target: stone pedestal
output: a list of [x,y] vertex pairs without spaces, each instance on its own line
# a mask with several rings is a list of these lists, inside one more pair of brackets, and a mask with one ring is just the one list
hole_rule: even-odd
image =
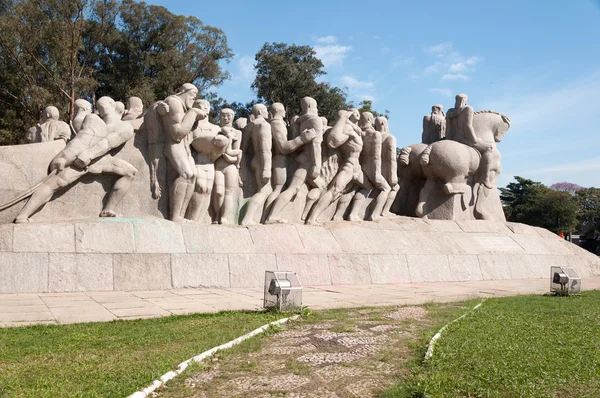
[[99,219],[52,223],[9,224],[0,226],[0,293],[54,292],[118,290],[149,290],[191,287],[260,287],[263,283],[265,270],[295,270],[304,285],[400,283],[539,278],[548,278],[551,265],[572,266],[583,277],[600,274],[600,261],[598,257],[562,239],[546,230],[519,224],[473,220],[460,221],[426,220],[399,216],[375,222],[330,222],[321,227],[296,224],[260,225],[251,227],[206,225],[191,223],[178,224],[158,219]]

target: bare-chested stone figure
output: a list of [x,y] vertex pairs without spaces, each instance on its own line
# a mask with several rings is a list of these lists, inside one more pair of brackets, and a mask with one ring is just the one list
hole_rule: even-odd
[[[326,146],[321,145],[321,155],[320,159],[321,165],[319,172],[319,176],[312,181],[314,183],[309,188],[303,212],[301,218],[302,222],[306,220],[311,210],[315,203],[327,188],[327,185],[329,181],[323,171],[323,163],[331,161],[327,157],[327,153]],[[332,127],[328,126],[328,121],[326,117],[321,116],[322,132],[321,134],[322,140],[325,139],[326,135]],[[313,145],[315,150],[317,145]],[[315,165],[317,161],[315,160]]]
[[318,199],[306,221],[309,224],[318,224],[318,219],[322,212],[334,201],[341,197],[347,187],[352,181],[355,174],[361,172],[359,158],[361,152],[363,147],[362,132],[358,125],[360,115],[357,109],[354,108],[349,111],[338,111],[338,119],[330,131],[327,136],[327,145],[331,148],[340,148],[342,153],[343,158],[341,167],[336,175],[333,179],[328,190]]
[[143,104],[142,100],[138,97],[133,96],[128,98],[127,102],[127,106],[126,110],[123,115],[122,120],[126,121],[129,120],[134,120],[143,116]]
[[[310,186],[314,186],[313,181],[320,176],[322,132],[322,122],[318,115],[317,104],[315,100],[309,97],[304,97],[301,101],[301,114],[295,122],[293,131],[300,131],[298,135],[287,141],[287,130],[284,123],[271,123],[275,153],[283,154],[296,153],[297,168],[287,189],[276,198],[265,223],[281,223],[286,221],[281,218],[281,214],[285,207],[300,190],[308,178]],[[283,168],[280,172],[284,178],[286,174],[285,161],[281,161]],[[278,113],[276,117],[283,122],[284,111]],[[275,168],[275,155],[274,158],[274,170],[273,179],[277,172]],[[317,146],[319,151],[314,151]],[[279,109],[283,110],[282,104]]]
[[438,104],[433,106],[431,114],[424,116],[423,121],[422,143],[427,144],[431,144],[434,142],[444,139],[446,136],[446,121],[445,116],[443,110],[443,106]]
[[76,134],[81,130],[83,122],[85,118],[88,114],[92,113],[92,106],[90,102],[84,99],[77,99],[74,103],[74,117],[72,121],[72,126],[75,133]]
[[71,138],[71,130],[68,124],[59,120],[59,112],[57,108],[53,106],[47,106],[41,113],[41,122],[27,131],[25,138],[25,143],[34,143],[52,141],[62,139],[66,142]]
[[379,116],[375,120],[375,129],[381,133],[382,144],[381,155],[381,173],[391,188],[384,206],[381,215],[385,217],[393,216],[390,209],[394,201],[399,189],[397,170],[397,156],[396,158],[397,143],[396,139],[393,135],[389,133],[389,127],[387,118]]
[[50,165],[51,174],[34,192],[15,220],[17,223],[29,221],[29,217],[40,207],[51,199],[54,193],[76,181],[86,174],[97,174],[108,173],[115,174],[120,177],[115,183],[109,197],[99,217],[116,217],[115,209],[130,188],[131,183],[137,172],[136,168],[126,161],[112,156],[109,152],[114,149],[119,147],[133,137],[134,133],[133,127],[129,124],[121,121],[120,116],[116,110],[114,101],[108,97],[101,97],[96,104],[98,115],[90,114],[85,118],[80,131],[52,161]]
[[366,199],[371,191],[375,188],[380,191],[374,201],[374,206],[370,214],[366,216],[366,220],[375,220],[381,217],[382,212],[391,188],[382,175],[381,170],[381,156],[382,140],[381,133],[373,127],[374,119],[373,114],[369,112],[362,112],[359,121],[359,126],[363,133],[363,146],[360,158],[360,170],[356,171],[353,177],[353,182],[356,187],[356,191],[353,197],[351,211],[348,217],[349,221],[361,221],[360,214],[365,204]]
[[241,143],[242,131],[233,127],[234,111],[225,107],[220,112],[221,134],[228,138],[229,140],[226,150],[215,162],[215,174],[212,204],[214,218],[212,223],[219,224],[232,224],[234,221],[234,192],[241,182],[240,177],[239,170],[242,159]]
[[257,211],[261,210],[268,196],[271,192],[272,140],[271,125],[267,122],[268,112],[265,104],[255,104],[252,108],[251,122],[246,127],[243,134],[248,135],[248,143],[252,146],[253,156],[250,165],[251,170],[254,174],[257,192],[248,201],[246,213],[240,225],[251,225],[257,223],[254,219]]
[[186,218],[198,222],[202,222],[207,216],[210,204],[215,175],[215,162],[227,149],[230,140],[227,136],[218,134],[222,129],[217,125],[210,123],[208,117],[210,110],[210,103],[205,100],[197,100],[194,106],[201,110],[205,117],[199,120],[192,131],[192,140],[191,145],[194,150],[192,154],[196,168],[195,189],[189,204],[186,214]]
[[178,222],[183,221],[187,207],[195,188],[195,166],[190,147],[191,130],[196,120],[207,116],[203,110],[193,107],[198,91],[194,85],[187,83],[180,88],[179,92],[153,104],[145,115],[144,122],[149,135],[148,139],[151,159],[151,189],[154,198],[158,199],[162,195],[157,174],[160,159],[165,156],[176,171],[178,176],[171,185],[169,194],[170,220]]

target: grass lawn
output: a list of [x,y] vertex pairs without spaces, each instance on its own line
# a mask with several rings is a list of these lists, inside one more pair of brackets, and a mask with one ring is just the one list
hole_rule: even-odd
[[429,363],[415,362],[409,380],[388,391],[383,397],[529,397],[600,397],[600,291],[588,291],[577,297],[526,296],[487,300],[481,308],[448,327],[436,345],[434,356]]
[[222,344],[265,324],[285,316],[274,313],[246,312],[221,312],[223,313],[182,316],[174,316],[154,319],[66,325],[62,326],[47,325],[0,329],[0,397],[124,397],[142,388],[186,359],[213,347]]

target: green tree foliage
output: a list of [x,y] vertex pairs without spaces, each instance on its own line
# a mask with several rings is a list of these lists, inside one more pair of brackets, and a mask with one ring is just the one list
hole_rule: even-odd
[[314,49],[309,46],[288,45],[284,43],[265,43],[255,57],[256,63],[256,77],[251,87],[256,91],[258,99],[268,104],[279,102],[285,106],[288,116],[300,114],[300,99],[306,96],[311,96],[317,101],[319,108],[319,113],[332,121],[335,117],[338,110],[348,108],[345,92],[338,87],[334,87],[327,83],[318,83],[317,78],[325,74],[323,63],[316,56]]
[[508,221],[518,222],[545,228],[555,232],[570,232],[576,230],[578,223],[577,215],[579,208],[577,201],[574,196],[567,192],[552,190],[541,183],[515,175],[516,182],[509,183],[506,188],[500,188],[500,195]]
[[386,117],[384,118],[389,119],[390,113],[390,111],[386,109],[384,113],[381,113],[376,111],[372,109],[372,100],[364,100],[359,103],[358,111],[362,113],[363,112],[371,112],[375,118],[381,116]]
[[600,232],[600,188],[588,188],[576,191],[575,195],[579,208],[579,212],[578,216],[580,223],[580,230],[581,234],[590,234],[593,236],[595,233]]
[[158,98],[163,98],[186,82],[193,82],[202,91],[222,83],[229,75],[218,66],[220,61],[229,61],[232,55],[223,32],[216,28],[204,25],[198,18],[174,15],[165,8],[126,0],[0,0],[0,109],[0,143],[11,144],[20,142],[27,128],[36,123],[40,112],[45,106],[53,105],[58,107],[65,120],[72,117],[74,100],[81,97],[93,101],[103,95],[109,95],[118,100],[123,100],[132,95],[140,96],[146,104]]

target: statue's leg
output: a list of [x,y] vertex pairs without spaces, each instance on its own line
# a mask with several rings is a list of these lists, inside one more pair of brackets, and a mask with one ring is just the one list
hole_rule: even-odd
[[272,210],[272,206],[281,193],[284,185],[287,179],[286,160],[284,156],[278,155],[273,157],[272,172],[272,180],[273,189],[265,201],[265,205],[263,217],[265,220],[269,219]]
[[417,206],[416,213],[417,217],[421,217],[421,218],[425,216],[425,208],[426,202],[428,198],[434,191],[436,187],[435,182],[431,180],[427,180],[424,186],[421,190],[419,194],[419,201]]
[[209,208],[213,182],[214,182],[214,164],[206,164],[204,165],[198,165],[197,168],[196,187],[186,214],[186,218],[196,222],[203,222]]
[[248,203],[247,210],[243,220],[242,220],[241,224],[246,226],[256,224],[254,217],[257,211],[262,208],[267,197],[272,191],[271,182],[268,180],[266,184],[262,184],[261,171],[257,168],[255,171],[255,176],[259,189],[257,193],[252,196]]
[[127,161],[107,155],[91,166],[89,168],[89,172],[93,174],[110,173],[119,175],[120,177],[115,183],[109,195],[105,206],[100,214],[100,217],[117,217],[115,210],[116,206],[120,203],[130,189],[133,180],[137,173],[137,169]]
[[42,206],[51,200],[54,193],[60,189],[65,187],[74,182],[88,172],[86,171],[68,166],[55,176],[47,181],[35,190],[16,218],[14,223],[21,223],[29,221],[29,217]]
[[394,202],[398,192],[400,188],[400,184],[396,184],[391,190],[388,195],[387,199],[382,212],[382,216],[386,217],[390,217],[394,216],[394,212],[393,214],[390,209]]
[[273,204],[271,212],[267,221],[267,223],[277,223],[284,222],[286,221],[281,219],[281,214],[285,207],[289,204],[292,199],[300,190],[302,186],[305,183],[307,175],[307,169],[305,165],[300,165],[293,175],[292,180],[288,188],[282,193],[278,197]]
[[316,224],[319,216],[323,213],[332,202],[340,197],[348,184],[352,181],[353,169],[353,165],[347,161],[342,167],[334,178],[331,188],[317,200],[313,210],[310,214],[307,220],[307,224]]
[[228,168],[221,169],[221,167],[216,167],[214,185],[212,198],[211,202],[214,216],[213,224],[221,224],[223,216],[223,208],[225,200],[225,170]]
[[224,176],[224,187],[225,189],[223,202],[221,208],[221,220],[220,220],[222,224],[230,224],[234,223],[234,193],[236,188],[238,184],[239,172],[235,165],[229,165],[223,170]]
[[367,220],[374,221],[381,218],[387,200],[390,192],[391,192],[391,188],[388,183],[384,180],[381,186],[380,191],[375,200],[375,204],[371,213],[367,218]]
[[166,147],[166,154],[169,160],[178,173],[178,178],[170,185],[170,194],[169,198],[170,204],[170,217],[172,221],[179,222],[183,221],[187,206],[194,191],[194,183],[195,171],[193,167],[193,162],[190,162],[191,159],[182,143],[172,144]]
[[354,196],[352,202],[352,208],[348,218],[349,221],[361,221],[360,212],[363,209],[366,199],[373,188],[373,186],[365,175],[362,170],[357,176],[356,181],[360,188],[358,190]]
[[356,193],[356,189],[352,186],[350,189],[346,188],[347,192],[342,193],[337,203],[335,212],[333,217],[333,221],[342,221],[347,210],[353,198]]

